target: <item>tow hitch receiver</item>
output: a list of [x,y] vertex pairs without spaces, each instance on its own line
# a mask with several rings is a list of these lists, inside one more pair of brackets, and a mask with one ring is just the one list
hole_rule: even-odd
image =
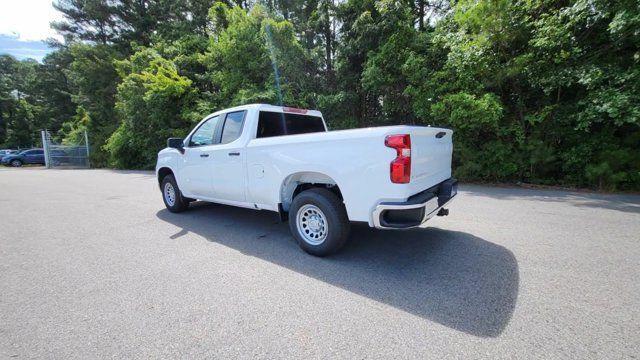
[[449,209],[441,208],[437,214],[437,216],[448,216],[449,214]]

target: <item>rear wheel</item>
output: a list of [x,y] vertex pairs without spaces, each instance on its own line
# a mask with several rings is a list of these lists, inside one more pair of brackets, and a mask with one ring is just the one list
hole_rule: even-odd
[[10,165],[13,167],[19,167],[23,166],[23,164],[21,160],[15,159],[10,162]]
[[326,189],[314,188],[302,192],[294,198],[289,214],[289,224],[291,232],[302,249],[308,253],[317,256],[325,256],[337,252],[345,243],[350,233],[350,225],[344,204],[334,193]]
[[189,201],[186,200],[182,195],[180,191],[173,175],[168,175],[163,178],[161,186],[163,198],[164,203],[168,210],[175,213],[183,211],[187,209],[189,205]]

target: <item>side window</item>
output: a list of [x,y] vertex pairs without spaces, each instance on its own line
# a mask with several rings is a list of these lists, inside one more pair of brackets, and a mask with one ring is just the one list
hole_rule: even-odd
[[205,121],[193,134],[190,139],[189,143],[189,147],[194,147],[208,145],[212,145],[214,142],[214,137],[215,129],[219,119],[219,116],[215,116]]
[[222,131],[222,134],[220,143],[223,144],[229,143],[239,138],[242,132],[243,122],[245,114],[245,111],[241,111],[237,112],[227,113],[225,121]]
[[44,151],[42,150],[35,150],[34,152],[33,150],[33,155],[43,155],[44,153]]
[[259,114],[259,118],[257,132],[257,138],[263,138],[277,136],[281,136],[286,134],[284,124],[285,126],[285,118],[283,113],[269,112],[261,111]]

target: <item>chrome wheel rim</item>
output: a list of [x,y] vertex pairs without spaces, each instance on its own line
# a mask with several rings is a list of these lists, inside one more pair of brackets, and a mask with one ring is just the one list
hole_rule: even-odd
[[173,206],[175,205],[176,197],[176,193],[174,188],[172,184],[168,182],[167,182],[164,187],[164,194],[165,200],[169,206]]
[[320,245],[325,241],[328,234],[328,223],[325,214],[317,206],[310,204],[306,204],[299,209],[296,215],[297,229],[299,234],[304,240],[306,242],[312,245]]

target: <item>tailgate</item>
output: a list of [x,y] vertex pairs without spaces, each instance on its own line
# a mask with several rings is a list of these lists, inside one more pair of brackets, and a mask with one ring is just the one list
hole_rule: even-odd
[[411,179],[410,184],[412,191],[418,192],[424,190],[450,178],[451,174],[452,150],[452,139],[453,131],[449,129],[430,127],[411,127],[410,135],[411,137]]

